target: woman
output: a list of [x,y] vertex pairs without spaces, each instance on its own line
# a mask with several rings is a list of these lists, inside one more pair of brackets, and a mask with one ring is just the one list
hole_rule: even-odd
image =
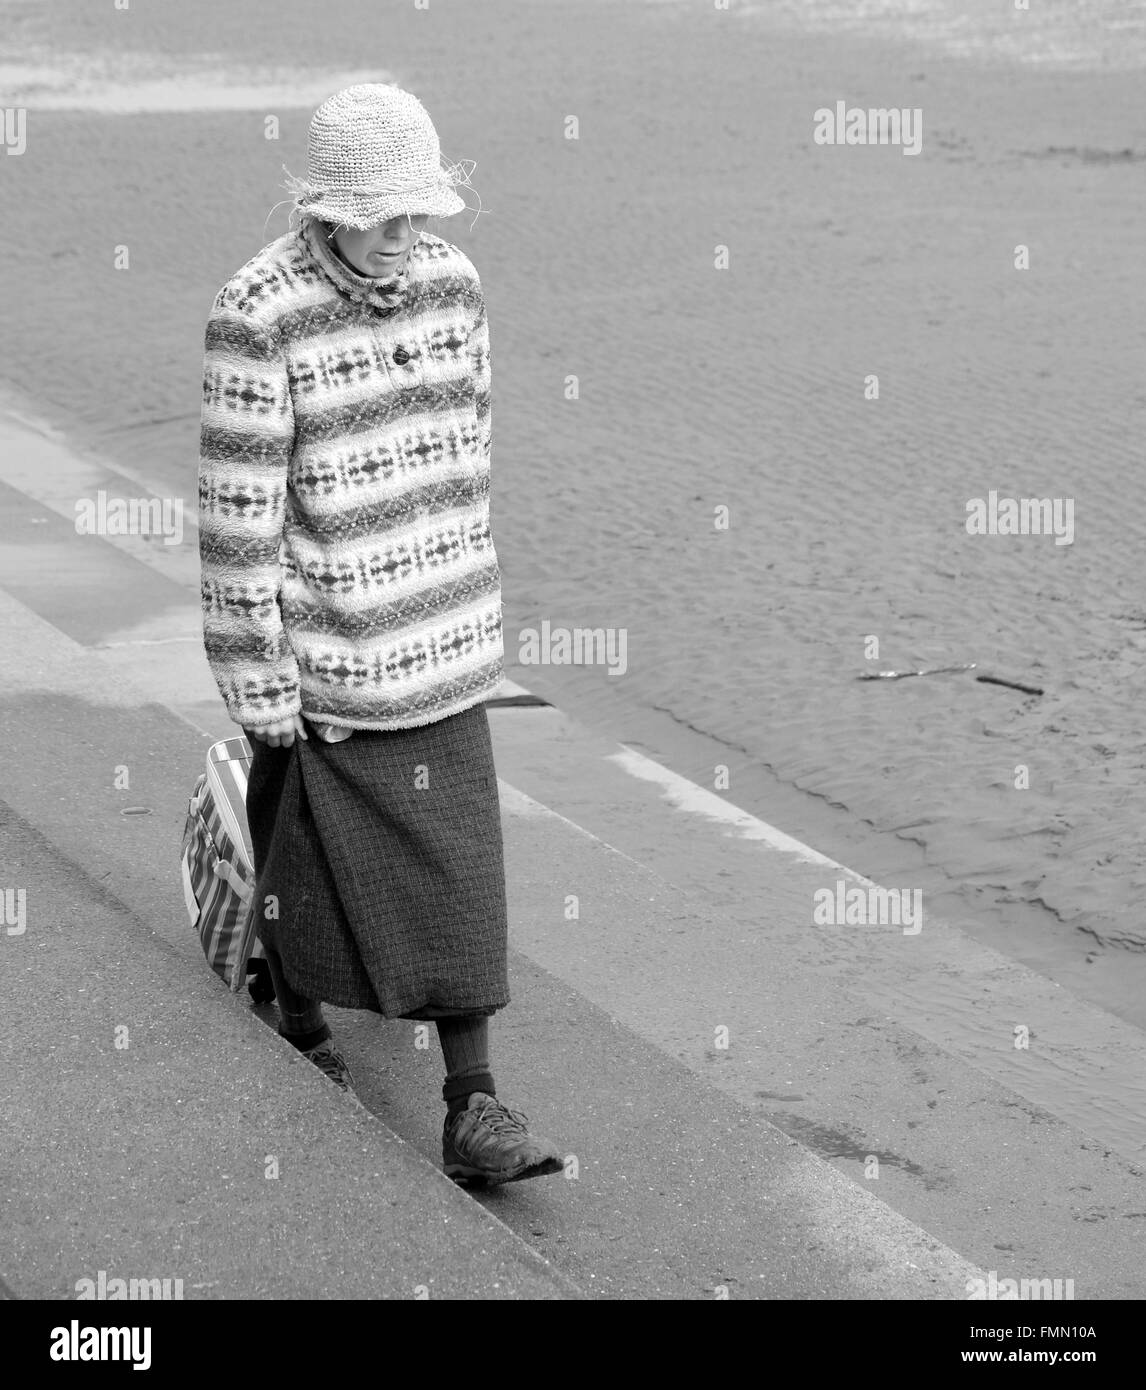
[[446,1062],[443,1166],[457,1180],[511,1181],[562,1170],[562,1156],[497,1099],[488,1053],[488,1017],[508,1003],[506,898],[498,794],[485,701],[503,679],[500,575],[489,526],[491,416],[488,326],[479,276],[459,248],[425,230],[426,220],[465,208],[454,187],[470,172],[442,165],[438,136],[419,100],[394,86],[367,83],[340,92],[318,108],[309,127],[307,179],[291,179],[300,225],[260,251],[227,282],[214,301],[206,333],[200,468],[200,542],[205,650],[229,714],[248,734],[254,751],[247,801],[258,879],[259,932],[277,994],[281,1033],[344,1089],[352,1079],[322,1014],[322,1003],[435,1022]]

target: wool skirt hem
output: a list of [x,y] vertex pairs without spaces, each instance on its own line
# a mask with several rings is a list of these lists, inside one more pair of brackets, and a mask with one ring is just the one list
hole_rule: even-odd
[[246,803],[255,857],[257,930],[260,938],[278,952],[287,981],[299,994],[340,1007],[370,1010],[389,1018],[428,1018],[493,1013],[508,1004],[507,908],[499,801],[487,712],[481,704],[430,724],[401,730],[359,731],[340,743],[326,743],[315,734],[278,749],[254,740]]

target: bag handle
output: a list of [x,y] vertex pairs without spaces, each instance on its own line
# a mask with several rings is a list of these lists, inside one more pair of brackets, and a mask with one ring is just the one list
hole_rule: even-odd
[[213,858],[213,870],[216,876],[224,879],[236,893],[245,907],[249,907],[253,896],[253,887],[243,879],[230,862],[221,859],[216,854]]
[[230,862],[221,858],[209,828],[200,811],[197,799],[193,798],[190,814],[198,826],[207,849],[215,876],[226,881],[240,899],[245,907],[249,907],[253,898],[254,887],[242,877]]

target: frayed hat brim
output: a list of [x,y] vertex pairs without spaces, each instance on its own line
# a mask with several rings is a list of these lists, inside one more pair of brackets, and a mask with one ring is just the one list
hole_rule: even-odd
[[447,190],[435,196],[415,198],[406,196],[390,195],[369,199],[358,196],[334,196],[328,193],[298,196],[294,202],[300,213],[339,226],[346,226],[359,230],[366,230],[397,216],[410,215],[451,216],[466,209],[466,204],[457,194]]
[[401,214],[440,216],[452,216],[468,207],[455,190],[455,185],[470,186],[469,179],[475,164],[468,160],[442,168],[440,180],[418,187],[394,184],[388,187],[346,188],[317,185],[292,174],[284,167],[287,178],[284,188],[293,194],[295,207],[300,213],[334,224],[365,230]]

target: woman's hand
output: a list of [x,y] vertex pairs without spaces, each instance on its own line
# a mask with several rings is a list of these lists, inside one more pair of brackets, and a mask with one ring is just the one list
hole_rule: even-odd
[[272,747],[289,747],[293,745],[296,732],[304,740],[309,739],[301,715],[295,715],[289,718],[268,725],[245,729],[247,735]]

